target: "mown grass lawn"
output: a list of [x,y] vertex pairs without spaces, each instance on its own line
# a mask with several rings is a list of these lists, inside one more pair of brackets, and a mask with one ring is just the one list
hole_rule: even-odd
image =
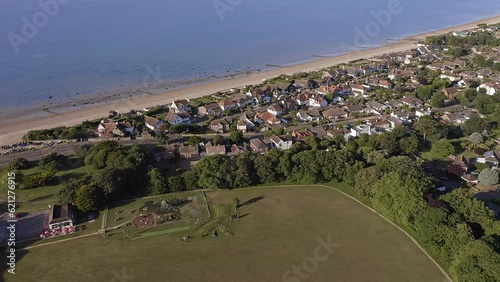
[[[75,157],[70,157],[68,164],[69,163],[75,164],[75,167],[68,167],[61,164],[59,172],[57,171],[51,184],[49,185],[31,189],[23,189],[22,180],[18,180],[21,184],[19,188],[16,191],[16,200],[17,204],[16,208],[16,212],[34,211],[48,208],[48,205],[57,204],[58,200],[56,196],[57,193],[65,182],[73,178],[79,178],[86,174],[93,174],[96,170],[94,167],[86,165],[83,162],[77,161]],[[23,170],[21,172],[23,176],[31,175],[42,172],[43,168],[34,163],[32,168]],[[1,195],[7,195],[7,186],[3,184],[6,178],[2,177],[0,192]]]
[[[436,265],[400,230],[357,202],[334,190],[321,186],[306,185],[302,186],[281,186],[207,192],[207,199],[214,211],[230,206],[234,197],[238,197],[242,205],[240,209],[241,219],[223,222],[232,235],[221,233],[216,237],[210,236],[202,237],[196,234],[196,230],[181,231],[174,233],[158,232],[152,236],[130,241],[117,236],[108,237],[94,236],[18,252],[19,256],[15,276],[3,273],[5,281],[66,281],[71,277],[70,281],[122,281],[125,277],[132,281],[385,281],[419,281],[440,282],[447,281]],[[321,251],[321,255],[327,254],[327,258],[311,263],[315,250],[321,247],[320,240],[329,241],[334,245],[330,253]],[[300,267],[303,274],[307,275],[307,279],[300,279],[291,272],[294,265]],[[189,243],[180,240],[183,235],[195,236]],[[304,262],[309,271],[303,269]]]

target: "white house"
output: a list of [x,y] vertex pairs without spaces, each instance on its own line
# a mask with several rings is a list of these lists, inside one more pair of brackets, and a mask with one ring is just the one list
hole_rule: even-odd
[[275,148],[281,150],[286,150],[291,148],[293,143],[292,138],[291,136],[281,136],[281,137],[274,135],[273,134],[270,138],[271,143],[270,143],[272,148]]

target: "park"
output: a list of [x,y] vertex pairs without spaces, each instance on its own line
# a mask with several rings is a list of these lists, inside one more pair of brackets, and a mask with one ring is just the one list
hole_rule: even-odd
[[[334,188],[324,185],[284,185],[226,191],[221,190],[185,195],[192,201],[184,203],[181,196],[174,205],[171,199],[156,201],[129,203],[109,210],[107,222],[112,223],[120,210],[128,215],[127,210],[137,207],[139,213],[149,213],[157,215],[162,209],[171,212],[179,212],[180,219],[164,223],[154,227],[130,225],[126,232],[118,228],[103,236],[94,235],[45,246],[20,250],[15,277],[4,274],[5,281],[61,281],[70,277],[72,281],[291,281],[448,281],[446,276],[432,259],[405,233],[370,209]],[[200,210],[197,221],[190,205]]]

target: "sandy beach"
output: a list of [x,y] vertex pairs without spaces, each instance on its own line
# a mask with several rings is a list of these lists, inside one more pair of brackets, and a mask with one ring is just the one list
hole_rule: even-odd
[[79,105],[79,107],[69,106],[44,111],[41,107],[20,108],[9,111],[4,111],[2,120],[0,122],[0,144],[7,144],[21,141],[22,136],[30,130],[52,128],[58,126],[69,126],[78,124],[85,120],[91,120],[107,116],[109,110],[114,110],[120,112],[125,112],[131,109],[140,109],[156,105],[165,104],[179,98],[195,98],[234,88],[242,87],[246,85],[259,84],[264,80],[282,74],[291,74],[299,72],[308,72],[355,60],[382,55],[387,53],[405,51],[415,47],[414,42],[430,36],[448,33],[453,31],[473,29],[480,23],[492,24],[500,22],[500,15],[488,18],[464,24],[411,36],[399,41],[375,48],[354,51],[334,57],[322,58],[291,66],[279,67],[269,70],[217,81],[211,81],[172,89],[160,94],[137,93],[132,96],[115,100],[110,99],[109,102],[94,104]]

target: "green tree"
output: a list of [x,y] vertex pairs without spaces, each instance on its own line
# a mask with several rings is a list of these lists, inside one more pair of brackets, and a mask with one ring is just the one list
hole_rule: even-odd
[[418,151],[418,137],[415,135],[413,134],[409,136],[401,139],[399,143],[401,143],[399,145],[403,153],[407,155],[413,155],[417,153]]
[[498,266],[500,265],[500,255],[484,242],[480,240],[476,240],[466,245],[464,249],[457,253],[451,265],[451,272],[456,280],[457,282],[476,281],[481,282],[500,281],[500,270]]
[[432,96],[430,102],[433,107],[441,108],[442,107],[445,105],[446,96],[440,91]]
[[201,141],[202,143],[202,141],[201,137],[193,135],[192,137],[191,135],[187,142],[187,144],[193,146],[198,145]]
[[448,139],[440,139],[434,143],[432,147],[432,151],[434,155],[439,157],[440,158],[448,156],[456,154],[455,153],[455,148]]
[[467,120],[466,120],[462,126],[462,130],[464,131],[464,134],[468,135],[477,132],[482,132],[485,130],[489,130],[490,126],[488,122],[484,119],[480,117],[473,117]]
[[184,173],[183,176],[179,175],[170,177],[168,179],[168,186],[172,192],[176,192],[186,190],[186,186],[185,184],[184,177],[183,179]]
[[7,166],[9,171],[16,170],[20,170],[30,168],[30,162],[23,158],[15,158],[15,159],[9,162],[8,166]]
[[162,174],[159,170],[158,168],[154,168],[148,172],[149,180],[149,190],[152,195],[160,195],[165,194],[169,192],[168,185],[168,181]]
[[432,143],[446,136],[446,128],[441,124],[430,116],[423,116],[415,122],[414,126],[417,132],[423,137],[424,141],[430,140]]
[[242,143],[243,139],[243,133],[240,131],[232,131],[230,134],[229,139],[232,143],[237,144],[238,144]]
[[86,212],[89,211],[95,211],[101,209],[103,206],[102,198],[101,194],[99,190],[96,186],[92,184],[88,184],[83,186],[78,189],[76,193],[75,202],[79,210]]
[[81,187],[87,185],[91,183],[91,177],[89,176],[83,176],[85,177],[70,179],[68,182],[64,183],[56,195],[59,201],[59,202],[63,203],[67,202],[68,203],[75,203],[76,195],[77,190]]
[[225,141],[224,137],[223,137],[219,135],[215,135],[212,141],[213,141],[214,145],[220,145],[225,143]]

